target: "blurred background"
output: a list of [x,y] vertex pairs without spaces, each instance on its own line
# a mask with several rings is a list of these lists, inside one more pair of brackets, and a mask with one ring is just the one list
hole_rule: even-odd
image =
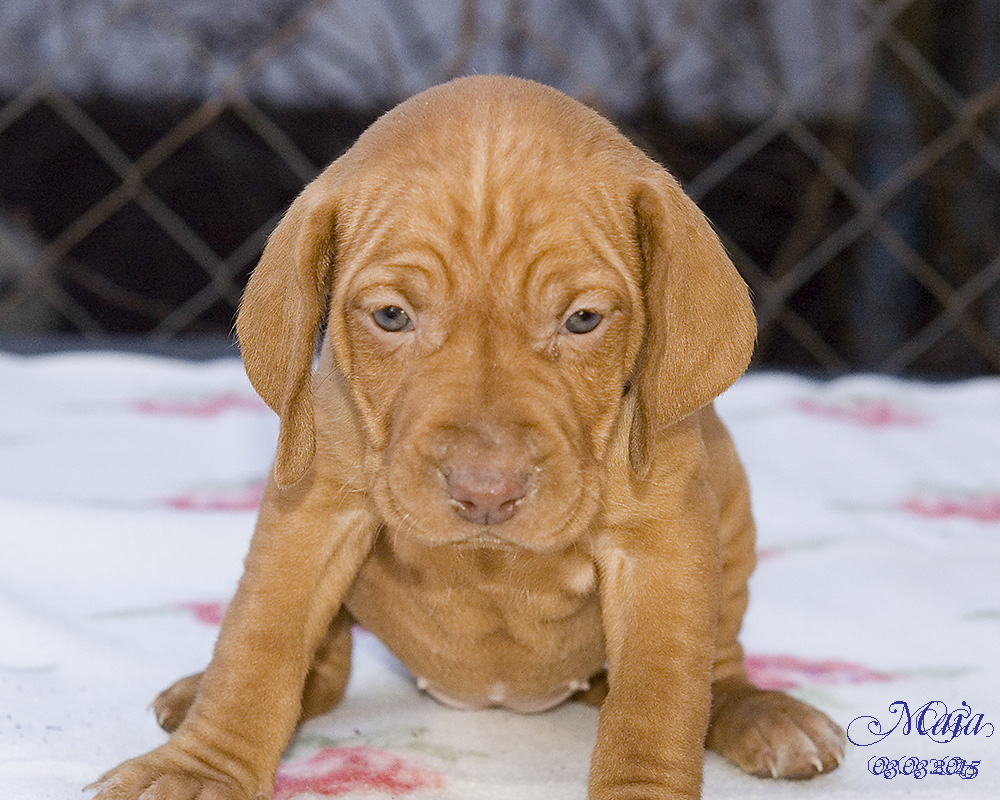
[[992,0],[226,0],[5,0],[0,5],[0,346],[17,349],[73,343],[104,346],[134,341],[187,353],[230,336],[240,292],[271,228],[303,184],[343,151],[379,113],[427,86],[464,74],[498,72],[533,78],[564,90],[613,118],[634,141],[667,166],[712,219],[754,295],[761,328],[755,365],[829,375],[859,369],[932,378],[1000,372],[1000,6]]

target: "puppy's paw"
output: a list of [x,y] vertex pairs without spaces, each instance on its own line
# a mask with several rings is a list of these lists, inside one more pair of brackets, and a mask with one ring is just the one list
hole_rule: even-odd
[[707,745],[750,774],[765,777],[803,779],[833,770],[843,761],[846,738],[843,730],[824,713],[781,692],[751,690],[720,697],[713,713],[707,741]]
[[169,733],[173,732],[183,721],[194,700],[202,674],[198,673],[181,679],[160,693],[152,703],[152,707],[160,726]]
[[234,783],[181,767],[171,755],[168,744],[143,756],[125,762],[101,776],[96,782],[85,788],[98,790],[93,800],[257,800]]

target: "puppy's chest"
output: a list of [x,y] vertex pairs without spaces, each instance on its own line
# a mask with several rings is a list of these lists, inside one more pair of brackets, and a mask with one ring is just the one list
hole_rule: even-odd
[[[426,547],[403,540],[380,542],[373,554],[374,572],[408,596],[411,603],[442,624],[459,615],[455,622],[470,624],[468,634],[496,633],[495,627],[506,624],[515,629],[522,624],[537,625],[554,624],[572,617],[596,600],[596,575],[592,561],[586,554],[574,548],[551,554],[537,554],[511,548],[490,546],[460,546]],[[485,615],[484,630],[476,630],[475,619]]]
[[502,672],[528,662],[540,664],[572,657],[581,652],[603,647],[595,571],[590,557],[575,548],[543,555],[513,549],[478,546],[425,547],[407,541],[381,537],[346,598],[349,611],[396,652],[434,659],[472,659],[481,662],[481,668]]
[[345,603],[354,617],[374,634],[417,676],[418,684],[444,703],[464,709],[498,705],[521,711],[536,711],[551,707],[587,685],[587,679],[600,670],[606,658],[593,562],[575,547],[559,553],[540,555],[506,548],[461,546],[427,548],[386,537],[380,539],[349,593]]

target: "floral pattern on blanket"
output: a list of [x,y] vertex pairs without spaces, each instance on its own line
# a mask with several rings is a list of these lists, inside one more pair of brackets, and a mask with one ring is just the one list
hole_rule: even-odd
[[157,416],[173,416],[193,418],[211,418],[230,411],[258,413],[270,413],[270,409],[257,395],[250,392],[224,391],[212,394],[192,393],[185,395],[161,395],[144,397],[133,401],[130,406],[136,413]]
[[276,774],[274,800],[288,800],[300,796],[338,797],[359,791],[385,794],[395,798],[418,791],[444,788],[445,780],[441,774],[390,751],[366,746],[322,748],[306,758],[283,760]]
[[898,503],[898,508],[911,514],[930,520],[953,519],[963,519],[986,523],[1000,523],[1000,492],[968,492],[928,491],[909,496]]
[[490,757],[488,753],[472,749],[445,745],[434,741],[433,732],[426,727],[399,725],[387,728],[376,728],[364,733],[359,730],[348,736],[338,737],[322,734],[297,734],[285,752],[276,777],[275,800],[287,800],[299,796],[337,797],[355,793],[398,797],[417,792],[443,790],[449,781],[441,770],[450,764],[479,762]]
[[196,621],[204,625],[213,626],[217,626],[221,624],[227,605],[226,603],[218,602],[190,602],[178,604],[174,607],[189,612]]
[[163,504],[170,508],[185,511],[253,511],[259,508],[267,478],[258,478],[247,482],[225,486],[212,485],[189,489],[181,493],[167,498]]
[[799,688],[805,685],[833,685],[891,681],[895,676],[857,664],[833,659],[818,660],[789,655],[775,655],[747,654],[743,660],[751,682],[759,688],[770,690],[787,690]]
[[897,400],[879,397],[853,397],[837,400],[823,400],[809,397],[796,400],[792,405],[797,411],[808,416],[842,422],[864,428],[887,428],[895,426],[917,428],[927,425],[929,421],[925,415],[903,405]]

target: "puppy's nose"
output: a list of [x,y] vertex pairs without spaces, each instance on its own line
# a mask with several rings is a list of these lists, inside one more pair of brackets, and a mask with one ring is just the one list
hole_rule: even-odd
[[455,466],[448,474],[446,479],[447,489],[458,514],[465,520],[479,524],[498,524],[508,520],[514,515],[519,501],[527,494],[527,480],[525,474],[510,469]]

